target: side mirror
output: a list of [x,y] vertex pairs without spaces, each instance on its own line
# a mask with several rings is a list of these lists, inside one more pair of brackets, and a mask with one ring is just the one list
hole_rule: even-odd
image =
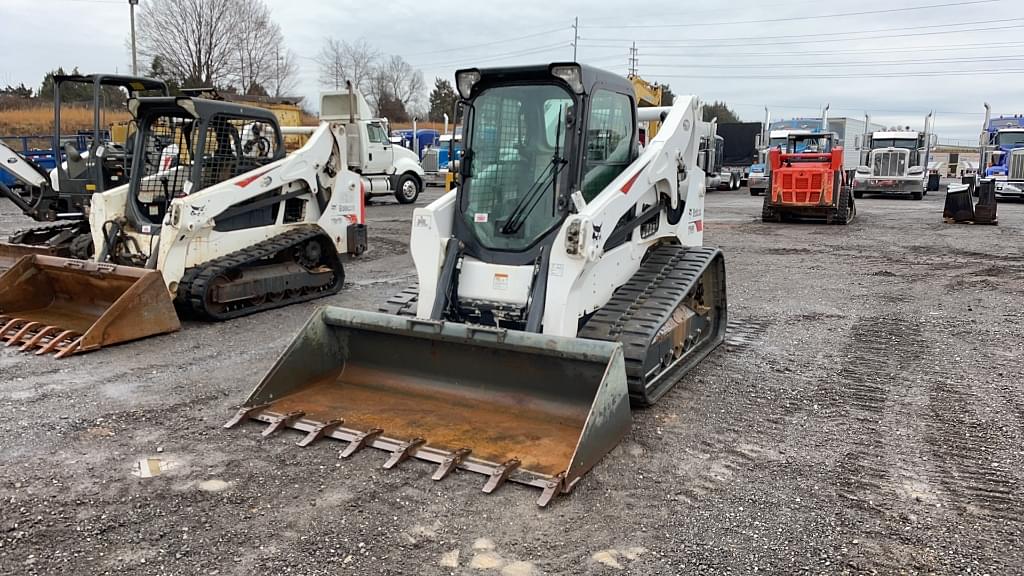
[[854,140],[854,148],[858,150],[861,149],[862,141],[861,136],[857,135]]

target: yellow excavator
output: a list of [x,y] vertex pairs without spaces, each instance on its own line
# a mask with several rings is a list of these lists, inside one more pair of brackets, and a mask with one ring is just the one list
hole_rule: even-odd
[[[386,469],[412,458],[435,464],[432,478],[439,481],[457,469],[487,475],[483,490],[489,494],[508,480],[541,488],[540,505],[569,490],[629,431],[632,406],[651,406],[723,340],[726,326],[725,264],[721,251],[703,246],[705,174],[698,161],[703,132],[700,103],[694,96],[678,97],[672,108],[638,108],[632,83],[624,77],[574,63],[457,71],[456,84],[466,116],[458,188],[413,213],[410,247],[419,284],[387,301],[383,314],[328,306],[316,312],[225,427],[253,419],[265,423],[264,436],[289,428],[304,432],[300,447],[328,437],[345,442],[343,458],[369,447],[389,451]],[[659,133],[641,149],[637,122],[660,121]]]
[[[634,74],[630,74],[628,78],[632,85],[637,101],[638,107],[660,107],[664,105],[665,88],[661,85],[653,84]],[[656,136],[660,127],[660,122],[656,120],[652,120],[644,123],[640,126],[639,133],[639,138],[642,145],[646,145],[647,142]]]

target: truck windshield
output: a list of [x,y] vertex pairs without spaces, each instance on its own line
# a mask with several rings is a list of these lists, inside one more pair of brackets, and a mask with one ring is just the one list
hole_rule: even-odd
[[462,182],[460,207],[466,224],[482,245],[490,249],[510,251],[524,251],[559,223],[563,216],[556,206],[556,190],[560,190],[567,138],[566,119],[573,105],[573,99],[567,91],[555,85],[527,85],[523,86],[499,86],[486,89],[474,99],[466,145],[470,158],[470,175]]
[[824,136],[804,136],[800,137],[795,137],[791,139],[790,148],[789,152],[802,153],[826,153],[831,151],[831,139]]
[[1000,132],[997,136],[996,141],[997,145],[1007,147],[1024,146],[1024,132]]
[[777,137],[775,138],[771,138],[769,142],[769,148],[780,148],[784,149],[787,144],[787,138],[783,137]]
[[889,147],[904,149],[913,150],[918,149],[918,143],[916,139],[872,139],[872,149],[890,148]]

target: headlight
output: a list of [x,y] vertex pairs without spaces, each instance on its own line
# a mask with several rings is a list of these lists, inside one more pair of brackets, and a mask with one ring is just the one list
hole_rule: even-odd
[[463,99],[469,99],[474,85],[480,81],[481,77],[481,73],[476,69],[468,69],[464,70],[460,70],[456,72],[456,84],[458,92]]
[[568,83],[574,92],[581,94],[584,92],[581,69],[578,64],[560,64],[551,66],[550,70],[552,75],[557,77]]

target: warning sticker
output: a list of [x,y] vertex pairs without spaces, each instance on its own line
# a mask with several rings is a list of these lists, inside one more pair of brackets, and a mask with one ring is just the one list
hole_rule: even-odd
[[508,288],[509,277],[508,274],[500,273],[495,273],[493,281],[493,286],[495,290],[507,290]]
[[488,223],[488,213],[474,213],[474,223]]

